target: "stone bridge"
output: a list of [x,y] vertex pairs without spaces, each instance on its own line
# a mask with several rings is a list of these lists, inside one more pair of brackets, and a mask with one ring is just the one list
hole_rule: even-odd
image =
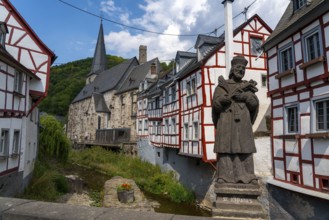
[[76,206],[65,204],[53,203],[11,198],[0,197],[0,220],[59,220],[61,219],[74,220],[136,220],[205,220],[214,219],[208,217],[188,216],[180,215],[149,212],[142,212],[111,208],[102,208],[82,206]]

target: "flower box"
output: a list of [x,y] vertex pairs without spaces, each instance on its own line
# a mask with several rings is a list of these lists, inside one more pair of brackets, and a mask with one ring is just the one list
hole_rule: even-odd
[[134,190],[128,190],[130,191],[125,190],[123,191],[117,191],[118,200],[122,203],[129,203],[134,202]]
[[123,203],[130,203],[134,201],[134,190],[132,188],[131,184],[127,183],[124,183],[117,187],[117,192],[118,200]]

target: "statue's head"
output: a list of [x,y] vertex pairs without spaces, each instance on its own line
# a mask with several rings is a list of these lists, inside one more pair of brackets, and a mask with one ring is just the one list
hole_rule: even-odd
[[246,65],[247,67],[248,62],[243,56],[239,55],[234,57],[233,58],[231,61],[231,67],[229,76],[230,80],[232,77],[235,81],[238,80],[238,81],[240,80],[244,77],[245,71]]

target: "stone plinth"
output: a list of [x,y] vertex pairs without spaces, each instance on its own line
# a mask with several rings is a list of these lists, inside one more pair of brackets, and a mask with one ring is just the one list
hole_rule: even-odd
[[[150,201],[146,199],[146,198],[134,181],[130,179],[126,179],[118,176],[116,176],[105,182],[104,187],[104,192],[103,207],[112,208],[117,208],[134,210],[139,211],[154,211],[154,207],[159,207],[158,203],[154,201]],[[118,198],[117,189],[119,185],[123,184],[124,183],[129,183],[134,191],[134,200],[133,202],[125,203],[121,203]]]
[[216,183],[214,187],[214,192],[216,195],[216,200],[213,205],[212,215],[217,218],[230,219],[268,219],[268,216],[262,207],[258,199],[259,194],[260,196],[259,184],[238,184],[222,183],[220,184]]

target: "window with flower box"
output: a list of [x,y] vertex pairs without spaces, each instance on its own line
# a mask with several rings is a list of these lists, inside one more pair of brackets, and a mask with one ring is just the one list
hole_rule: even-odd
[[303,40],[304,58],[304,62],[308,62],[314,59],[319,57],[323,54],[322,50],[321,35],[320,27],[316,27],[308,32],[303,36]]
[[286,47],[280,48],[278,55],[279,54],[278,58],[279,60],[279,70],[280,72],[284,72],[289,70],[293,68],[294,68],[294,63],[293,48],[292,43],[289,44],[285,46]]

